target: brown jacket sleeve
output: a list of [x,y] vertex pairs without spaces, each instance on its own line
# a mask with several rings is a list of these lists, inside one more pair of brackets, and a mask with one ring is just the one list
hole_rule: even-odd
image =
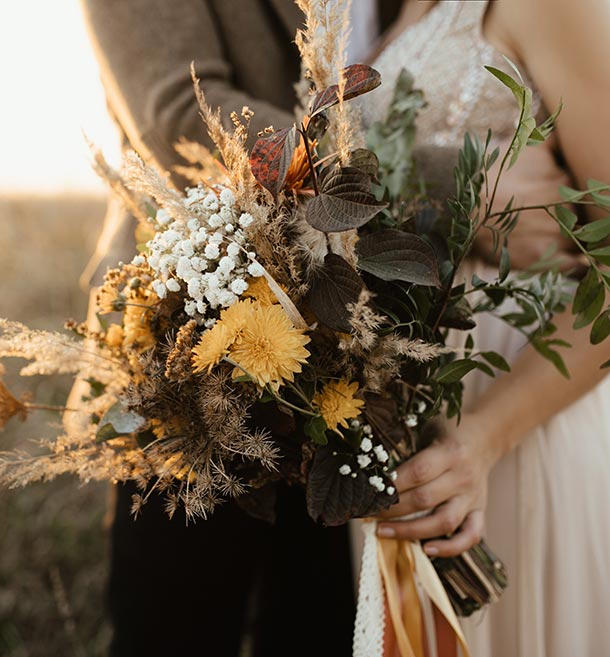
[[[233,71],[223,52],[222,35],[209,2],[199,0],[82,0],[85,16],[100,66],[102,78],[111,108],[131,144],[145,159],[152,159],[167,171],[180,160],[173,147],[180,136],[209,145],[207,134],[200,118],[190,76],[190,65],[194,60],[197,73],[209,104],[214,108],[221,106],[225,122],[229,121],[229,113],[248,105],[255,113],[250,132],[251,137],[268,125],[279,127],[291,124],[294,119],[291,114],[264,101],[251,97],[232,85]],[[253,10],[258,3],[247,2],[243,11]]]

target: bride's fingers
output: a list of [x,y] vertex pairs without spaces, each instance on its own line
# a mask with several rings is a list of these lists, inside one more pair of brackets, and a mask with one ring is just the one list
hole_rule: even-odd
[[433,509],[446,502],[457,493],[461,492],[456,483],[456,475],[449,471],[427,484],[402,492],[399,501],[388,509],[380,513],[380,517],[387,518],[392,518],[408,515],[414,513]]
[[452,535],[463,522],[469,510],[463,508],[463,502],[460,498],[454,497],[448,502],[440,506],[432,514],[417,519],[379,523],[377,532],[380,537],[394,538],[408,540],[415,540],[435,538]]
[[401,495],[404,492],[427,484],[435,480],[448,470],[450,466],[450,462],[447,454],[441,443],[435,443],[417,454],[397,468],[397,478],[395,484],[396,488]]
[[468,514],[468,515],[460,528],[454,535],[447,539],[438,539],[427,542],[424,546],[424,550],[429,556],[440,557],[449,557],[459,555],[480,542],[482,537],[484,522],[483,510],[475,510]]

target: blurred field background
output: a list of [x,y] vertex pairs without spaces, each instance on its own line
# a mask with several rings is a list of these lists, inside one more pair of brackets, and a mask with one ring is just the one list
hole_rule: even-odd
[[[96,657],[106,654],[110,633],[108,624],[104,617],[108,540],[104,526],[108,488],[107,484],[80,486],[75,478],[66,478],[13,491],[0,490],[0,656],[5,657]],[[79,289],[78,279],[92,251],[104,212],[104,201],[101,195],[80,195],[32,196],[2,194],[0,200],[0,316],[24,322],[33,327],[61,329],[66,318],[84,319],[87,301],[85,293]],[[18,379],[17,373],[23,362],[6,361],[8,388],[18,392],[30,391],[39,403],[64,404],[70,385],[70,377]],[[24,424],[14,418],[0,435],[0,451],[16,448],[35,449],[29,440],[55,436],[55,429],[46,423],[57,423],[58,417],[40,411]]]

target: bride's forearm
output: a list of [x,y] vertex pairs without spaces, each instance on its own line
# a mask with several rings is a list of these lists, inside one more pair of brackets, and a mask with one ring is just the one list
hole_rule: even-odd
[[550,362],[539,355],[531,345],[527,346],[513,364],[511,372],[497,379],[480,398],[475,411],[481,422],[490,429],[490,434],[497,443],[496,447],[499,457],[517,446],[529,431],[549,420],[552,416],[568,406],[590,390],[608,374],[609,370],[600,368],[601,364],[610,359],[610,346],[606,343],[591,345],[589,339],[589,329],[575,330],[571,327],[575,318],[567,311],[556,318],[557,337],[566,340],[572,347],[561,351],[571,378],[566,380]]

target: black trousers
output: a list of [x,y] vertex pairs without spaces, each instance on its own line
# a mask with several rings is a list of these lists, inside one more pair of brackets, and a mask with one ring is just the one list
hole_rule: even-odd
[[186,525],[184,515],[177,513],[171,521],[165,514],[161,497],[151,497],[137,520],[130,516],[131,496],[136,489],[131,484],[119,486],[112,533],[109,602],[114,631],[110,657],[280,657],[349,657],[355,608],[347,527],[325,528],[317,525],[307,516],[303,492],[293,488],[282,488],[278,494],[278,522],[272,526],[248,516],[233,503],[227,503],[218,508],[210,518]]

